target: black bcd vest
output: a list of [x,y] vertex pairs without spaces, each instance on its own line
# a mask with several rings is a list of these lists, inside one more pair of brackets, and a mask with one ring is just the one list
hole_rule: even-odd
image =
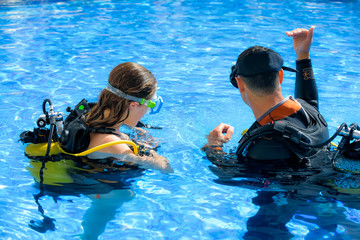
[[302,128],[285,118],[261,126],[256,122],[253,124],[240,140],[236,153],[239,159],[244,158],[249,158],[259,160],[273,160],[293,158],[294,156],[300,160],[311,157],[317,154],[321,148],[321,147],[312,148],[311,146],[319,145],[329,139],[327,124],[325,120],[318,111],[317,109],[302,99],[297,99],[302,106],[304,110],[309,116],[310,120],[306,128]]

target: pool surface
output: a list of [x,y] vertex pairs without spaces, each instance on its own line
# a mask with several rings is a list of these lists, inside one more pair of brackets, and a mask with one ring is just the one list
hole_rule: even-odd
[[[206,142],[206,135],[222,121],[235,127],[234,137],[225,147],[230,150],[236,147],[242,131],[255,121],[251,111],[242,101],[238,92],[229,82],[230,69],[241,51],[253,45],[261,45],[272,48],[283,56],[286,66],[295,67],[295,54],[292,48],[292,41],[284,32],[299,27],[316,26],[311,55],[318,86],[321,112],[328,122],[331,136],[342,122],[360,122],[359,100],[360,60],[360,2],[321,0],[272,1],[266,0],[222,1],[209,0],[199,1],[119,1],[115,0],[73,1],[6,1],[0,0],[0,137],[0,239],[219,239],[357,239],[360,234],[360,174],[329,170],[328,174],[307,173],[306,178],[293,182],[284,182],[265,179],[244,181],[241,175],[227,181],[220,179],[221,171],[208,160],[200,149]],[[164,174],[154,170],[138,171],[134,169],[129,176],[112,176],[111,180],[121,182],[116,185],[98,183],[105,175],[94,176],[74,172],[80,181],[85,177],[89,184],[77,188],[56,186],[41,197],[34,180],[38,170],[24,154],[24,146],[18,141],[20,132],[33,129],[42,111],[42,101],[47,98],[51,99],[55,110],[65,113],[67,106],[74,106],[83,98],[93,102],[105,86],[111,69],[120,63],[129,61],[137,62],[151,71],[159,81],[158,94],[164,98],[164,106],[160,114],[145,116],[144,122],[163,128],[149,130],[162,143],[158,152],[169,160],[174,170],[173,174]],[[282,88],[285,96],[294,94],[295,74],[286,72]],[[61,170],[70,161],[49,164],[46,171]]]

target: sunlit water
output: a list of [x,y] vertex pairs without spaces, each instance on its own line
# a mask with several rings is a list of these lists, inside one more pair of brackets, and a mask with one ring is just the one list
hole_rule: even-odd
[[[206,142],[205,135],[219,123],[224,122],[235,126],[236,131],[232,141],[227,146],[228,150],[235,147],[242,131],[254,121],[251,111],[242,101],[237,90],[232,87],[228,80],[230,68],[241,51],[254,44],[270,47],[282,55],[287,66],[295,67],[291,38],[286,38],[285,31],[300,27],[316,26],[311,55],[320,95],[320,108],[330,127],[330,135],[343,122],[360,122],[359,99],[360,60],[359,1],[330,1],[322,0],[300,1],[133,1],[0,1],[0,82],[1,86],[0,139],[0,238],[5,239],[76,239],[87,231],[91,233],[89,239],[96,237],[96,227],[91,228],[91,219],[107,223],[103,233],[99,232],[99,239],[241,239],[250,231],[255,239],[354,239],[360,234],[359,190],[359,182],[355,175],[334,177],[340,186],[341,198],[322,196],[319,185],[305,185],[295,191],[272,185],[273,191],[257,191],[257,187],[232,185],[216,181],[218,177],[209,169],[210,163],[199,148]],[[55,230],[39,233],[28,226],[29,222],[43,219],[33,196],[39,193],[28,170],[30,160],[24,156],[24,147],[18,142],[20,132],[32,129],[42,111],[41,104],[45,98],[51,98],[56,111],[65,112],[66,106],[75,106],[83,97],[93,102],[106,83],[109,72],[118,64],[127,61],[137,62],[152,71],[159,83],[159,93],[165,101],[162,111],[157,116],[146,116],[144,121],[149,124],[162,127],[162,130],[151,130],[152,135],[161,141],[160,153],[168,158],[175,172],[169,176],[156,171],[145,171],[143,175],[135,178],[129,189],[118,189],[103,196],[103,203],[96,205],[88,194],[61,195],[55,200],[47,195],[39,199],[45,215],[55,220]],[[284,95],[293,94],[295,75],[286,72],[283,87]],[[264,229],[261,220],[268,218],[275,223]],[[250,229],[247,224],[255,220],[260,222],[257,229]],[[354,177],[352,184],[341,181]],[[254,218],[257,214],[263,217]]]

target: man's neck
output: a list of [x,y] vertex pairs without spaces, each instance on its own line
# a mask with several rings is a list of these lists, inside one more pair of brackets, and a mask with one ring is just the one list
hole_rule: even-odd
[[261,96],[262,97],[253,95],[251,98],[249,105],[252,110],[255,117],[257,119],[264,115],[268,110],[283,100],[284,98],[281,92],[281,91],[271,95]]

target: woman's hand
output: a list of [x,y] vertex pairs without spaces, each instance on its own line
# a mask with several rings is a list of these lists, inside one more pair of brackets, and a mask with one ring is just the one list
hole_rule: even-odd
[[151,156],[155,159],[154,166],[153,168],[159,170],[163,173],[173,173],[174,171],[171,167],[169,161],[164,157],[160,155],[156,152],[154,150],[150,150]]

